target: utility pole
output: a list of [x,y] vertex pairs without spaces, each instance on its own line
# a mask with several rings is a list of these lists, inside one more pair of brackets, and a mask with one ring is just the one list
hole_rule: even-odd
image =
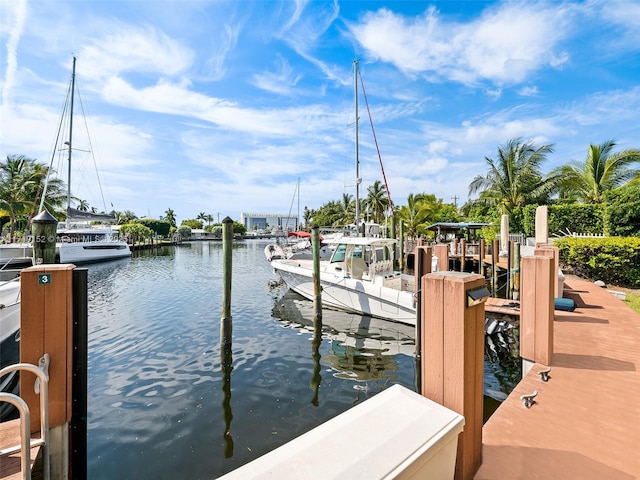
[[459,197],[456,196],[458,195],[453,195],[455,196],[451,197],[454,201],[454,205],[457,209],[457,201]]

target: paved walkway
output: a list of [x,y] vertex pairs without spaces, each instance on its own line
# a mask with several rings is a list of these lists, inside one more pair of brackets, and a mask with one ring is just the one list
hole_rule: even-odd
[[[565,297],[573,299],[577,307],[574,312],[555,311],[554,353],[549,382],[541,381],[537,372],[545,368],[537,363],[483,427],[483,463],[476,475],[475,480],[530,479],[619,479],[623,480],[640,478],[640,316],[612,294],[590,282],[569,277],[565,282]],[[538,390],[535,404],[528,409],[523,406],[519,396]]]

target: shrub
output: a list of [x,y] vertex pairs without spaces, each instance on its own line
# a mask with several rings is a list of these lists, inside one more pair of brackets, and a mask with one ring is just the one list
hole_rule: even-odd
[[599,280],[619,286],[633,288],[640,288],[640,238],[630,237],[582,238],[567,238],[555,240],[554,245],[559,248],[559,259],[562,269],[580,276],[595,280]]

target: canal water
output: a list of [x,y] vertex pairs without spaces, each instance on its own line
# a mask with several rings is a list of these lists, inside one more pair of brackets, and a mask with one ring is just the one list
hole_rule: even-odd
[[[89,266],[88,477],[94,479],[136,478],[143,479],[214,479],[274,449],[397,383],[415,391],[417,375],[413,329],[402,325],[339,312],[324,311],[321,343],[314,342],[313,306],[279,284],[262,251],[268,242],[263,240],[234,241],[232,299],[233,336],[231,350],[220,352],[220,328],[222,308],[222,244],[218,242],[193,242],[128,259]],[[507,395],[519,380],[519,360],[507,335],[488,339],[485,358],[485,404],[489,406]]]

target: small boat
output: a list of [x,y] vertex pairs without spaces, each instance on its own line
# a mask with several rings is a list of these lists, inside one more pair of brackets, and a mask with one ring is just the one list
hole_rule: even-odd
[[[375,237],[344,237],[337,242],[329,260],[320,261],[320,280],[323,307],[327,307],[416,326],[415,286],[415,276],[394,271],[393,264],[397,241],[395,239]],[[290,289],[310,300],[314,300],[313,259],[273,259],[271,265]]]

